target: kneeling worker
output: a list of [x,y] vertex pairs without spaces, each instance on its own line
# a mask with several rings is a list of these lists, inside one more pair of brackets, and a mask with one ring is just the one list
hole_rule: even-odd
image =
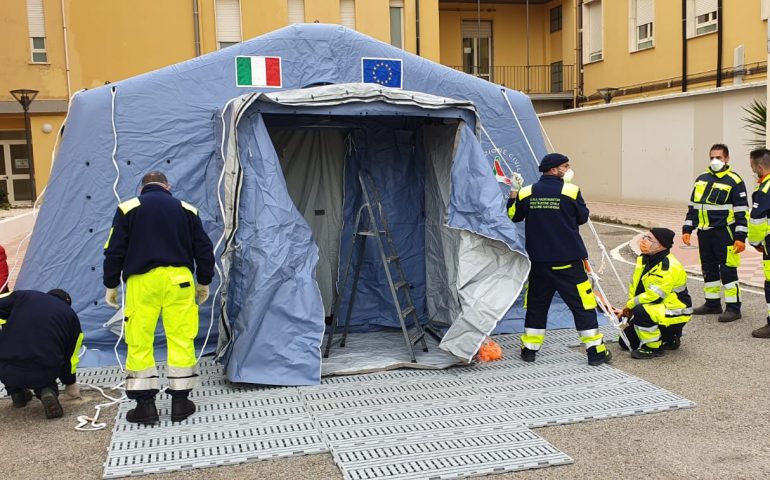
[[72,309],[70,296],[64,290],[56,289],[47,293],[21,290],[0,295],[0,380],[5,386],[16,408],[24,407],[32,397],[31,389],[41,401],[47,418],[58,418],[64,414],[58,399],[57,377],[65,386],[65,392],[71,397],[79,397],[79,388],[76,382],[76,369],[83,336],[78,316]]
[[624,349],[632,348],[632,358],[645,359],[662,356],[665,350],[679,349],[683,326],[690,320],[692,313],[692,302],[686,286],[687,275],[682,265],[670,251],[675,233],[667,228],[652,228],[642,239],[640,245],[641,254],[638,258],[629,290],[629,298],[624,310],[616,312],[626,318],[630,318],[629,325],[625,330],[630,346],[621,339],[620,346]]

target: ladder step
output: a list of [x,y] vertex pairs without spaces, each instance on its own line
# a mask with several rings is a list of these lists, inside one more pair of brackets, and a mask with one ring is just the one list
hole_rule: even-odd
[[411,344],[415,344],[421,340],[424,336],[425,335],[424,331],[417,331],[412,334],[411,333],[409,337]]
[[398,290],[409,285],[407,281],[403,280],[395,283],[394,286],[395,289]]
[[416,311],[415,307],[414,306],[410,306],[402,310],[402,314],[403,318],[405,318],[409,316],[410,314],[414,314]]
[[[366,236],[377,236],[378,232],[374,231],[360,231],[355,234],[355,235]],[[384,230],[380,230],[379,233],[381,235],[386,233],[386,231]]]
[[396,255],[392,255],[394,256],[390,256],[386,257],[386,261],[389,263],[391,263],[400,259],[400,256]]

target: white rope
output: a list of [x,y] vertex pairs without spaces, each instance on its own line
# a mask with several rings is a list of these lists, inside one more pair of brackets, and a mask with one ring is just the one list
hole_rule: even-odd
[[[82,415],[77,417],[78,425],[73,428],[78,431],[97,431],[105,428],[108,424],[104,423],[97,423],[102,409],[120,403],[127,400],[126,394],[122,393],[120,397],[116,398],[106,394],[102,388],[94,385],[77,382],[80,386],[93,389],[97,391],[104,397],[110,401],[106,403],[99,404],[95,406],[96,413],[93,417]],[[120,382],[120,383],[110,388],[113,390],[123,390],[121,386],[124,382]]]
[[[111,121],[114,141],[111,159],[116,172],[115,180],[113,183],[113,192],[119,206],[121,202],[120,196],[117,191],[117,187],[120,177],[120,170],[116,158],[118,140],[115,119],[115,109],[116,89],[113,85],[111,88]],[[124,336],[125,319],[120,322],[120,332],[119,337],[116,342],[113,349],[115,356],[122,373],[125,373],[125,369],[122,363],[118,352],[118,348]],[[125,313],[125,285],[123,281],[121,272],[120,280],[121,296],[121,312]]]
[[502,159],[504,163],[511,173],[518,173],[508,164],[503,155],[490,136],[479,119],[479,126],[486,137],[495,150],[498,154],[498,157]]
[[525,133],[517,115],[506,93],[505,89],[501,89],[501,93],[505,99],[508,106],[513,116],[532,155],[533,160],[537,169],[539,166],[539,161],[535,153],[533,148],[528,139],[526,133]]

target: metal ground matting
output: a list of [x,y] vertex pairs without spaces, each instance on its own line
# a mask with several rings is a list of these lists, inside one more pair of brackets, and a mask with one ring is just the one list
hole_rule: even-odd
[[[162,393],[157,401],[162,424],[150,427],[129,424],[124,417],[131,404],[120,405],[103,476],[110,478],[241,463],[251,461],[326,452],[331,453],[344,478],[359,480],[375,479],[460,478],[571,463],[572,459],[534,433],[530,428],[694,407],[692,402],[610,366],[588,367],[584,353],[568,348],[576,339],[575,331],[549,332],[546,342],[535,363],[525,363],[518,358],[518,335],[495,337],[504,350],[504,360],[442,370],[391,370],[362,375],[325,377],[319,386],[276,388],[231,384],[222,377],[221,368],[206,361],[199,366],[200,387],[191,394],[199,410],[185,422],[170,423],[170,398]],[[106,372],[102,378],[113,378],[118,372]]]

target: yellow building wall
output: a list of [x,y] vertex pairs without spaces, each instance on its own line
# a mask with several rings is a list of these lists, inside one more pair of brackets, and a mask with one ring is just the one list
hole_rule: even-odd
[[63,38],[60,3],[55,0],[44,0],[44,13],[48,64],[32,64],[26,6],[26,0],[0,0],[0,66],[0,100],[12,100],[9,90],[24,88],[38,90],[40,98],[52,98],[63,99],[67,97],[65,69],[63,59]]
[[[603,6],[604,39],[603,44],[604,60],[585,64],[584,94],[588,96],[596,93],[599,87],[629,87],[640,84],[670,79],[682,79],[682,44],[681,1],[655,0],[654,5],[654,48],[633,52],[629,52],[629,33],[628,12],[629,4],[627,0],[604,1]],[[734,49],[739,45],[744,44],[746,64],[766,61],[767,24],[760,19],[760,1],[728,1],[723,10],[723,34],[722,69],[733,66]],[[687,73],[691,75],[717,71],[717,32],[687,39],[688,56]],[[622,98],[656,96],[681,90],[681,86],[666,90],[657,90]],[[691,84],[690,87],[715,87],[715,81],[704,84]],[[731,78],[723,78],[723,85],[731,82]]]
[[[37,194],[39,194],[48,182],[49,178],[51,163],[51,155],[59,130],[64,119],[63,115],[33,115],[30,119],[35,170],[35,178]],[[42,129],[44,124],[48,124],[52,126],[52,131],[48,133],[44,133]]]
[[194,56],[194,27],[191,1],[133,0],[129,2],[94,0],[65,1],[69,28],[69,51],[73,91],[82,88],[90,88],[102,85],[107,81],[116,81],[183,61]]

